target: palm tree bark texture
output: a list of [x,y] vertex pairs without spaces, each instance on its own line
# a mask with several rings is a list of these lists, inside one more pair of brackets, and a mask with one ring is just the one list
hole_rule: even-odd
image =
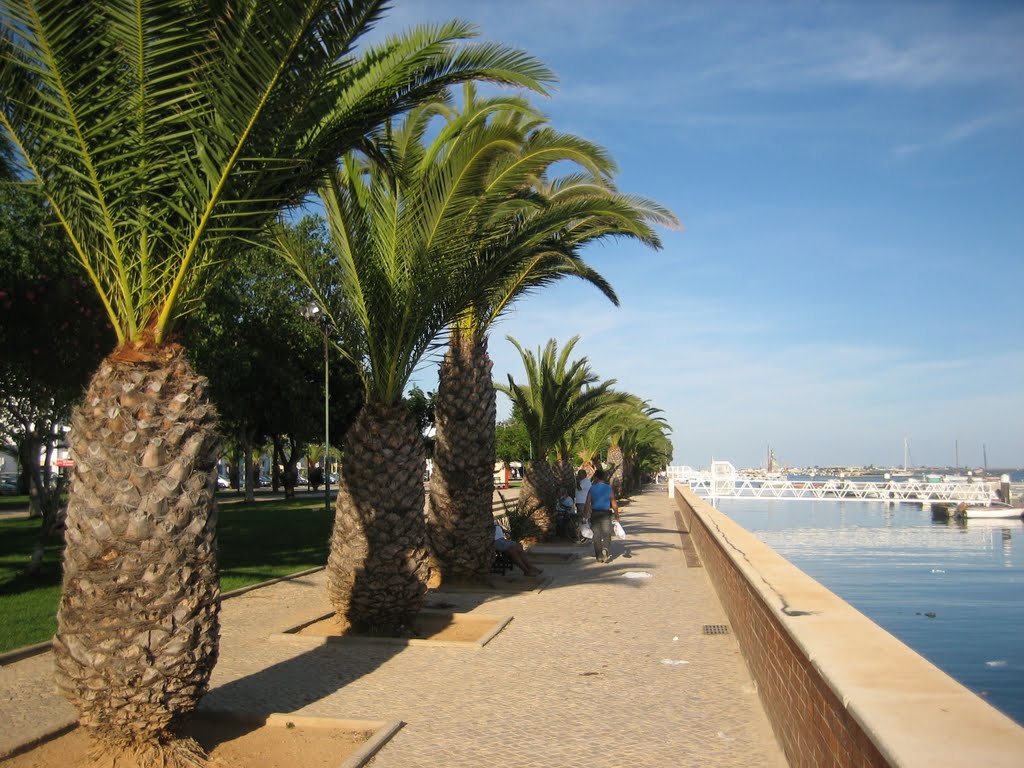
[[[191,740],[176,741],[175,731],[196,707],[207,686],[217,655],[219,596],[216,554],[216,412],[206,396],[206,380],[195,372],[178,345],[142,350],[128,345],[107,357],[93,378],[82,404],[73,412],[70,449],[75,465],[67,524],[63,587],[54,647],[58,685],[76,707],[99,752],[127,750],[145,759],[150,751],[190,765],[189,755],[202,754]],[[168,742],[178,748],[162,749]]]
[[611,468],[611,475],[609,479],[609,483],[613,488],[616,494],[620,494],[624,492],[623,485],[625,474],[625,457],[621,448],[618,444],[614,444],[609,447],[607,454],[607,463]]
[[422,606],[426,592],[427,566],[423,476],[425,465],[423,442],[413,418],[402,404],[391,405],[371,402],[366,404],[347,435],[336,505],[336,515],[328,564],[328,596],[343,627],[361,633],[399,636],[409,634],[412,619]]
[[440,572],[441,581],[483,581],[487,579],[493,554],[494,524],[492,510],[495,437],[496,394],[491,376],[492,364],[488,355],[486,337],[477,340],[454,332],[440,371],[438,392],[435,401],[436,442],[434,452],[434,470],[431,478],[427,528],[431,549]]
[[520,493],[517,509],[519,514],[529,516],[535,524],[542,539],[550,538],[555,528],[553,511],[557,500],[558,483],[550,463],[546,460],[533,459],[529,461]]

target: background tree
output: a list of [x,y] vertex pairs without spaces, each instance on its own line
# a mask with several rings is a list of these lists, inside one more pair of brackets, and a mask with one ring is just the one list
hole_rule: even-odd
[[[216,576],[215,505],[216,416],[202,379],[170,337],[180,319],[199,304],[213,277],[281,208],[300,204],[344,151],[359,145],[378,124],[454,84],[474,77],[527,85],[546,73],[527,57],[499,46],[459,45],[472,31],[460,22],[420,29],[367,48],[355,45],[383,11],[380,0],[245,0],[210,4],[165,0],[140,5],[126,0],[58,0],[44,4],[21,0],[0,3],[0,124],[13,145],[17,174],[38,179],[112,325],[118,347],[102,363],[72,419],[71,451],[77,463],[69,508],[64,587],[54,647],[58,682],[101,751],[131,750],[143,764],[202,760],[197,744],[174,736],[205,690],[216,657],[219,599]],[[129,596],[121,585],[137,586]]]
[[110,326],[102,321],[102,308],[73,259],[42,197],[31,184],[0,184],[0,383],[0,438],[19,459],[19,493],[30,495],[30,515],[41,518],[40,534],[28,568],[33,574],[40,566],[46,537],[53,529],[65,484],[51,477],[51,460],[55,449],[63,444],[72,406],[81,398],[90,375],[113,340]]
[[[208,294],[203,305],[183,321],[181,335],[196,366],[209,380],[211,398],[218,408],[223,434],[234,436],[251,467],[253,447],[266,442],[281,448],[295,441],[296,447],[274,458],[274,463],[295,463],[310,443],[323,445],[324,362],[322,328],[306,319],[301,309],[312,301],[307,288],[268,248],[254,247],[242,254],[233,270],[224,273]],[[351,363],[338,355],[329,355],[330,406],[330,433],[339,445],[362,404],[362,384]],[[323,248],[326,235],[319,217],[305,217],[291,228],[295,237],[312,248]],[[252,498],[252,473],[245,473],[246,494]]]
[[643,473],[655,471],[671,459],[671,443],[667,435],[671,430],[664,418],[657,415],[662,411],[633,396],[611,419],[616,425],[612,428],[610,453],[616,447],[618,462],[613,477],[620,477],[620,488],[616,491],[626,494],[641,490]]
[[658,415],[661,411],[635,395],[629,395],[627,400],[607,413],[602,420],[600,428],[607,436],[607,465],[605,469],[609,474],[609,480],[617,494],[624,495],[641,488],[641,472],[636,465],[640,457],[651,458],[662,455],[666,450],[671,457],[671,444],[667,436],[670,429],[664,419]]
[[516,461],[526,464],[530,458],[530,442],[525,426],[514,409],[512,415],[507,419],[497,422],[495,432],[495,445],[497,459],[507,464]]
[[435,406],[436,396],[434,392],[425,392],[418,386],[413,386],[406,396],[405,400],[412,414],[418,430],[423,437],[425,450],[428,457],[432,456],[435,443],[435,438],[429,434],[435,426]]
[[626,397],[611,391],[614,379],[598,383],[598,377],[591,369],[586,357],[571,361],[570,356],[579,339],[578,335],[572,338],[559,353],[555,338],[536,353],[523,349],[515,339],[507,337],[520,354],[526,374],[526,385],[517,385],[512,375],[508,374],[508,385],[497,385],[500,391],[508,395],[518,409],[530,439],[532,459],[529,464],[519,498],[518,507],[520,513],[532,517],[543,536],[550,535],[554,527],[554,511],[559,486],[549,460],[557,443],[573,428],[585,428]]
[[669,428],[665,425],[652,421],[636,431],[635,435],[631,437],[631,465],[632,469],[628,487],[632,491],[639,490],[644,482],[671,463],[673,453],[672,442],[668,436]]

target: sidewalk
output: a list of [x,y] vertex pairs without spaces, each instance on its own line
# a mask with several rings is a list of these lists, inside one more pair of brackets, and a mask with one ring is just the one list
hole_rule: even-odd
[[[546,584],[540,591],[520,593],[430,593],[427,602],[455,604],[457,610],[515,617],[482,649],[423,646],[404,647],[348,643],[305,649],[269,637],[328,611],[323,572],[259,589],[223,603],[221,656],[203,706],[259,712],[275,711],[344,718],[404,721],[405,725],[372,761],[375,768],[441,768],[449,766],[546,766],[599,768],[603,766],[785,766],[732,634],[703,635],[703,626],[727,623],[702,567],[687,567],[669,498],[656,485],[622,509],[629,540],[613,544],[613,561],[598,565],[586,547],[561,547],[582,556],[563,564],[542,563]],[[49,653],[0,668],[0,749],[73,720],[70,708],[52,689]]]

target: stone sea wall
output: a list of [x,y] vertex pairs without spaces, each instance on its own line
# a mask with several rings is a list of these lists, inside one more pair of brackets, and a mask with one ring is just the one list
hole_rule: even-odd
[[821,767],[908,766],[1024,766],[1024,730],[775,552],[765,544],[683,486],[669,488],[677,503],[680,527],[705,568],[730,621],[779,742],[791,766]]

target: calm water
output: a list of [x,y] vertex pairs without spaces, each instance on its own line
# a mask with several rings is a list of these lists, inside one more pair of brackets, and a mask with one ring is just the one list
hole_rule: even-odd
[[907,504],[886,505],[882,502],[720,499],[719,508],[805,572],[997,708],[1024,726],[1024,523],[1018,520],[969,520],[962,524],[933,522],[929,508]]

